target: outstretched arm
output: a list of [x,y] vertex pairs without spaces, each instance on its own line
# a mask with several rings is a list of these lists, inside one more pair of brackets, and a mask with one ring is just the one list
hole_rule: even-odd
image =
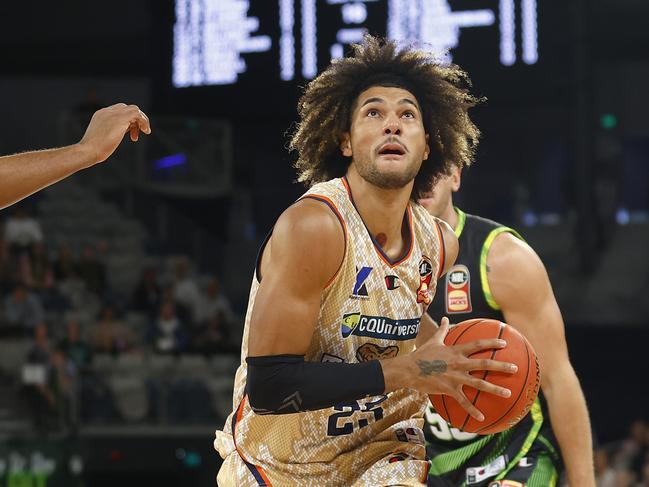
[[137,141],[140,130],[148,135],[151,131],[148,118],[136,105],[117,104],[97,111],[94,115],[80,143],[68,147],[23,153],[9,156],[0,157],[0,210],[80,170],[106,160],[115,150],[128,131],[132,141]]
[[594,487],[594,473],[592,461],[592,444],[590,423],[586,403],[577,377],[570,363],[564,332],[564,324],[545,269],[537,254],[526,244],[507,232],[497,237],[493,243],[487,259],[488,282],[495,300],[501,308],[508,324],[515,327],[528,338],[537,353],[541,368],[542,390],[547,400],[553,430],[558,441],[567,471],[569,484],[574,487]]

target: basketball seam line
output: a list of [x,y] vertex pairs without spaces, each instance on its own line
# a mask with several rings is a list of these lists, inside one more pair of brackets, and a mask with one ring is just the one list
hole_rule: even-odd
[[[505,327],[501,321],[499,328],[498,339],[500,339],[504,333]],[[477,389],[477,393],[472,402],[472,406],[476,404],[482,391]],[[461,429],[463,431],[471,417],[468,413],[463,424]],[[484,371],[484,376],[483,374],[482,380],[486,380],[486,379],[490,371]],[[490,359],[493,360],[498,350],[493,350]],[[485,428],[484,427],[479,429],[481,430]],[[494,423],[492,423],[488,426],[490,426]]]
[[[492,426],[503,419],[516,405],[520,399],[523,393],[526,389],[526,387],[522,387],[515,401],[512,402],[510,408],[506,411],[495,421],[490,424],[483,427],[476,433],[479,433],[488,427]],[[527,356],[527,367],[524,384],[526,385],[529,377],[531,367],[530,366],[530,352],[528,343],[525,338],[525,348]]]
[[[484,320],[480,319],[476,319],[476,322],[472,324],[459,334],[451,345],[455,345],[460,338],[471,329],[471,328]],[[441,395],[442,401],[443,406],[446,413],[446,417],[448,418],[448,422],[450,423],[451,416],[448,410],[448,407],[445,399],[446,395]]]

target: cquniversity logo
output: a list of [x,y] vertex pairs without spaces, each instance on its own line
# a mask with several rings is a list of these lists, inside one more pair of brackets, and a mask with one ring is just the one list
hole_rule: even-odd
[[351,295],[352,298],[357,298],[366,299],[369,297],[368,294],[367,286],[365,282],[369,276],[373,269],[372,267],[361,267],[359,271],[357,266],[357,271],[355,283]]
[[360,320],[361,314],[359,313],[351,313],[343,315],[341,327],[341,331],[343,338],[345,338],[352,334],[354,330],[358,324]]
[[400,341],[414,339],[418,335],[420,320],[417,318],[396,320],[389,318],[377,316],[368,316],[356,313],[343,314],[341,326],[341,334],[344,339],[352,335],[358,336]]

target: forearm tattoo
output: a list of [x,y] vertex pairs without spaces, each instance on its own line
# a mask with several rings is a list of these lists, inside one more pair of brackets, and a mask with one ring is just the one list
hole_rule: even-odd
[[417,360],[417,364],[420,370],[420,375],[424,375],[428,376],[434,374],[447,372],[447,363],[442,360],[434,360],[430,361],[424,360]]

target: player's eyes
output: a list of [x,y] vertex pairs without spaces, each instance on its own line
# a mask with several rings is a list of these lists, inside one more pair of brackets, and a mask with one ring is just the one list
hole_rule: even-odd
[[378,110],[374,109],[369,109],[366,115],[369,117],[378,117],[379,115],[379,114]]
[[402,116],[405,118],[415,118],[415,116],[414,112],[410,111],[405,111]]

